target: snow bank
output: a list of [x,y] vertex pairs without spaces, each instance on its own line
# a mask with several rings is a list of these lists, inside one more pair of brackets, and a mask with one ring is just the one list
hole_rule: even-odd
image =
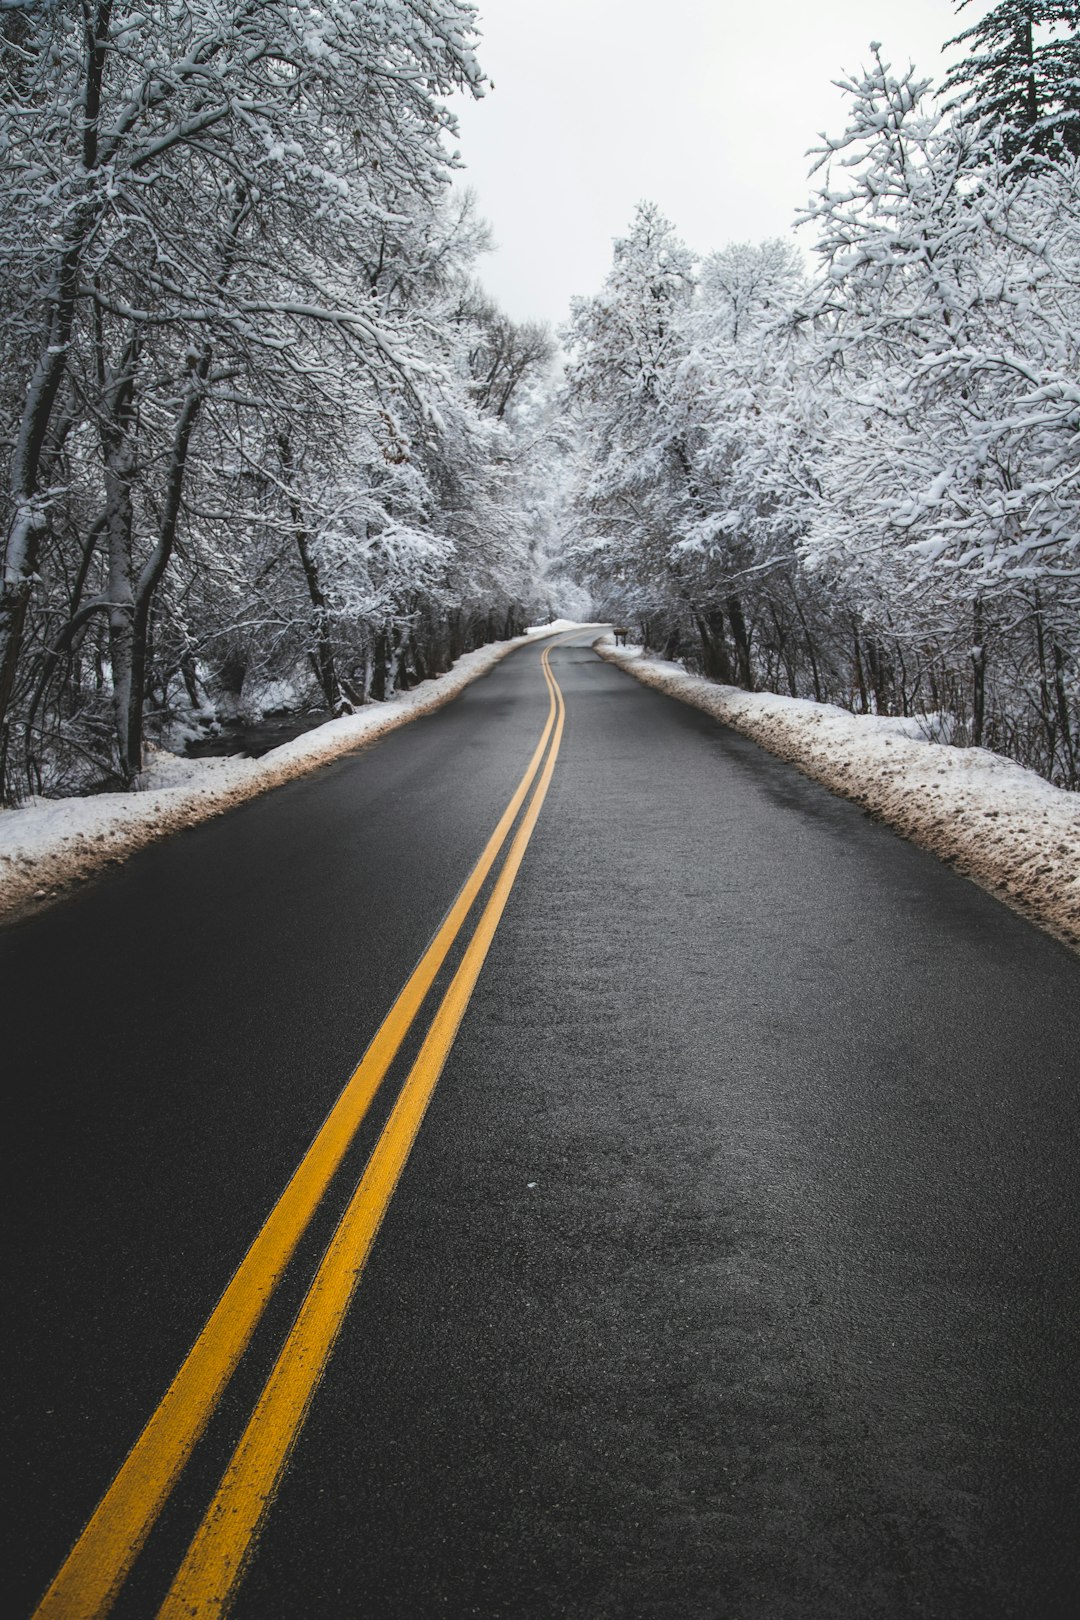
[[911,720],[855,715],[832,706],[765,693],[749,693],[687,674],[679,665],[646,657],[639,646],[616,649],[607,635],[594,644],[598,652],[645,683],[706,711],[832,790],[856,802],[913,841],[932,851],[1065,943],[1080,949],[1080,796],[1061,790],[1014,762],[983,749],[956,748],[922,739]]
[[447,703],[515,648],[559,630],[577,628],[572,622],[556,621],[551,625],[533,627],[519,638],[491,645],[462,656],[450,671],[384,703],[372,703],[355,714],[326,723],[256,759],[235,758],[190,759],[150,750],[143,790],[52,800],[36,798],[15,809],[0,810],[0,918],[33,910],[59,896],[64,887],[126,857],[156,839],[206,819],[315,768]]
[[595,626],[578,621],[557,618],[545,624],[527,627],[525,634],[528,637],[542,635],[556,634],[574,630],[590,628]]

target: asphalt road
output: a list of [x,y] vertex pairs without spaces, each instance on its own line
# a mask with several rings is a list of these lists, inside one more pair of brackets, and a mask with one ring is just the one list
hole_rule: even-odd
[[[597,660],[582,639],[551,654],[567,715],[550,788],[465,1018],[233,1603],[237,1618],[469,1615],[814,1620],[829,1616],[1072,1619],[1080,1615],[1080,961],[940,864],[728,730]],[[513,655],[446,708],[333,765],[155,848],[46,914],[0,931],[9,1157],[5,1523],[11,1615],[32,1613],[469,872],[531,758],[550,708],[537,647]],[[425,1031],[426,1015],[408,1039],[118,1597],[116,1616],[155,1615],[192,1539]]]

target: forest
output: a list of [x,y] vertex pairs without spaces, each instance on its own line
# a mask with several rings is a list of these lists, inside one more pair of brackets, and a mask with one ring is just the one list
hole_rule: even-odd
[[639,207],[600,294],[574,303],[567,393],[574,424],[572,561],[607,612],[639,625],[645,644],[719,681],[886,714],[925,716],[928,736],[1006,753],[1068,789],[1080,785],[1080,55],[1077,5],[1005,0],[961,39],[971,49],[936,101],[914,68],[896,75],[875,46],[866,73],[845,83],[848,127],[813,154],[816,191],[795,240],[730,245],[698,259],[653,206]]
[[0,598],[0,800],[138,786],[148,746],[174,748],[229,717],[281,707],[341,714],[446,670],[461,653],[571,604],[635,627],[638,640],[720,681],[889,714],[922,715],[935,738],[1006,752],[1063,787],[1080,787],[1080,17],[1075,0],[1002,0],[959,35],[967,53],[940,89],[871,48],[867,70],[846,83],[848,126],[812,155],[815,195],[792,238],[692,254],[652,204],[639,205],[598,294],[575,300],[564,331],[509,319],[486,294],[478,271],[490,235],[463,180],[450,98],[485,93],[475,10],[463,0],[149,0],[5,0],[0,7],[0,287],[4,568]]

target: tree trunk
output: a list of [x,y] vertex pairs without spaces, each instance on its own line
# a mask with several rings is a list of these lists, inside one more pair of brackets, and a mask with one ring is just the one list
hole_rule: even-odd
[[800,601],[796,594],[795,599],[796,611],[802,628],[810,662],[815,699],[819,703],[824,701],[823,697],[818,664],[814,642],[809,630]]
[[47,652],[27,710],[26,725],[28,760],[36,715],[62,657],[70,651],[77,633],[95,612],[103,611],[104,604],[97,600],[83,609],[82,598],[92,558],[100,539],[107,527],[107,517],[103,513],[92,524],[82,546],[79,563],[71,591],[68,608],[69,620],[54,638]]
[[294,468],[290,440],[285,432],[278,434],[278,449],[288,489],[288,500],[295,542],[304,574],[311,603],[316,647],[313,664],[327,707],[335,714],[347,712],[350,706],[343,694],[337,671],[327,602],[321,586],[317,564],[312,553],[300,503],[295,491]]
[[973,643],[971,653],[973,673],[972,706],[972,746],[982,747],[985,723],[985,677],[987,661],[985,639],[985,621],[982,600],[976,598],[973,615]]
[[119,366],[111,377],[106,373],[104,347],[99,323],[97,349],[99,381],[108,416],[102,432],[104,465],[106,537],[108,568],[108,615],[110,662],[112,671],[114,722],[119,772],[124,784],[130,784],[141,768],[141,747],[132,756],[130,728],[133,671],[134,593],[133,531],[134,527],[133,484],[136,458],[130,436],[133,424],[134,378],[138,342],[132,337],[125,347]]
[[[212,348],[207,344],[197,358],[190,361],[188,382],[174,432],[155,547],[140,572],[134,594],[131,683],[127,735],[127,751],[137,770],[142,770],[143,716],[149,647],[149,625],[155,594],[171,559],[177,535],[190,443],[205,397],[212,361]],[[223,293],[233,266],[239,230],[248,208],[247,194],[242,190],[235,206],[223,251],[217,289]]]
[[782,622],[774,600],[770,597],[769,606],[776,639],[777,657],[784,670],[790,696],[794,698],[798,697],[798,688],[795,658],[791,648],[786,624]]
[[891,696],[889,688],[888,667],[879,642],[876,637],[867,637],[864,643],[866,662],[870,677],[871,686],[875,699],[875,708],[877,713],[887,716],[891,711]]
[[751,659],[751,638],[743,613],[741,601],[733,592],[726,599],[727,616],[730,623],[736,652],[736,667],[738,674],[738,684],[748,691],[755,690]]
[[388,689],[390,654],[388,630],[381,628],[376,635],[373,649],[372,668],[370,687],[371,697],[376,701],[386,701]]
[[190,647],[186,647],[180,656],[179,665],[180,672],[189,701],[193,710],[197,710],[202,706],[198,690],[198,680],[196,662]]
[[83,160],[87,190],[71,209],[65,225],[64,240],[48,299],[48,312],[44,336],[26,398],[12,456],[10,475],[11,522],[5,541],[0,592],[0,802],[6,802],[10,730],[10,708],[22,647],[27,613],[47,521],[46,504],[40,493],[40,469],[56,399],[67,368],[82,260],[99,202],[90,188],[97,163],[98,123],[112,0],[97,0],[96,6],[84,10],[85,77],[82,100]]
[[142,770],[143,730],[143,713],[149,645],[149,624],[155,593],[171,558],[177,535],[183,489],[191,438],[204,398],[212,356],[207,348],[193,367],[189,384],[175,427],[156,544],[153,551],[140,572],[134,593],[132,623],[132,652],[126,747],[135,772]]
[[[24,636],[26,619],[43,538],[47,530],[47,503],[39,493],[39,474],[53,408],[66,370],[83,242],[78,240],[62,255],[50,302],[51,307],[45,339],[28,391],[11,463],[10,486],[11,522],[6,539],[0,585],[0,801],[6,798],[11,703]],[[79,230],[78,217],[73,228]]]
[[702,647],[702,663],[705,676],[729,685],[734,684],[732,667],[725,635],[725,618],[722,610],[715,606],[695,615],[695,620]]
[[463,617],[460,609],[453,609],[448,616],[448,642],[449,660],[452,665],[461,656],[465,649],[465,637],[463,629]]
[[1048,751],[1048,775],[1052,780],[1057,746],[1058,709],[1055,698],[1052,694],[1052,680],[1048,666],[1045,631],[1038,590],[1034,593],[1033,610],[1039,671],[1039,713]]
[[1055,638],[1052,642],[1051,650],[1054,668],[1054,686],[1060,730],[1060,734],[1068,770],[1067,786],[1074,789],[1080,786],[1080,771],[1078,771],[1077,744],[1074,740],[1065,681],[1065,655]]
[[131,783],[141,768],[141,750],[132,756],[130,727],[134,669],[134,612],[132,540],[133,518],[130,476],[130,456],[122,444],[108,455],[105,469],[108,563],[108,635],[113,694],[114,726],[119,774],[126,785]]
[[1033,128],[1039,120],[1039,110],[1034,55],[1033,31],[1031,9],[1028,7],[1022,37],[1023,58],[1027,69],[1025,87],[1025,120],[1028,128]]
[[869,712],[869,699],[863,664],[861,646],[857,621],[852,619],[854,668],[861,705],[861,712],[865,714]]

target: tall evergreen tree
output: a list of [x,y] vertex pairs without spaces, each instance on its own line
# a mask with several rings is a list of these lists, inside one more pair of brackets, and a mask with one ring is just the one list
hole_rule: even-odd
[[[1080,153],[1080,3],[1076,0],[1001,0],[986,15],[948,43],[967,45],[972,53],[954,67],[945,82],[944,90],[960,90],[957,103],[971,118],[987,117],[1010,128],[1009,147],[1015,153],[1050,153],[1062,147],[1075,154]],[[956,11],[961,13],[972,0],[957,0]]]

